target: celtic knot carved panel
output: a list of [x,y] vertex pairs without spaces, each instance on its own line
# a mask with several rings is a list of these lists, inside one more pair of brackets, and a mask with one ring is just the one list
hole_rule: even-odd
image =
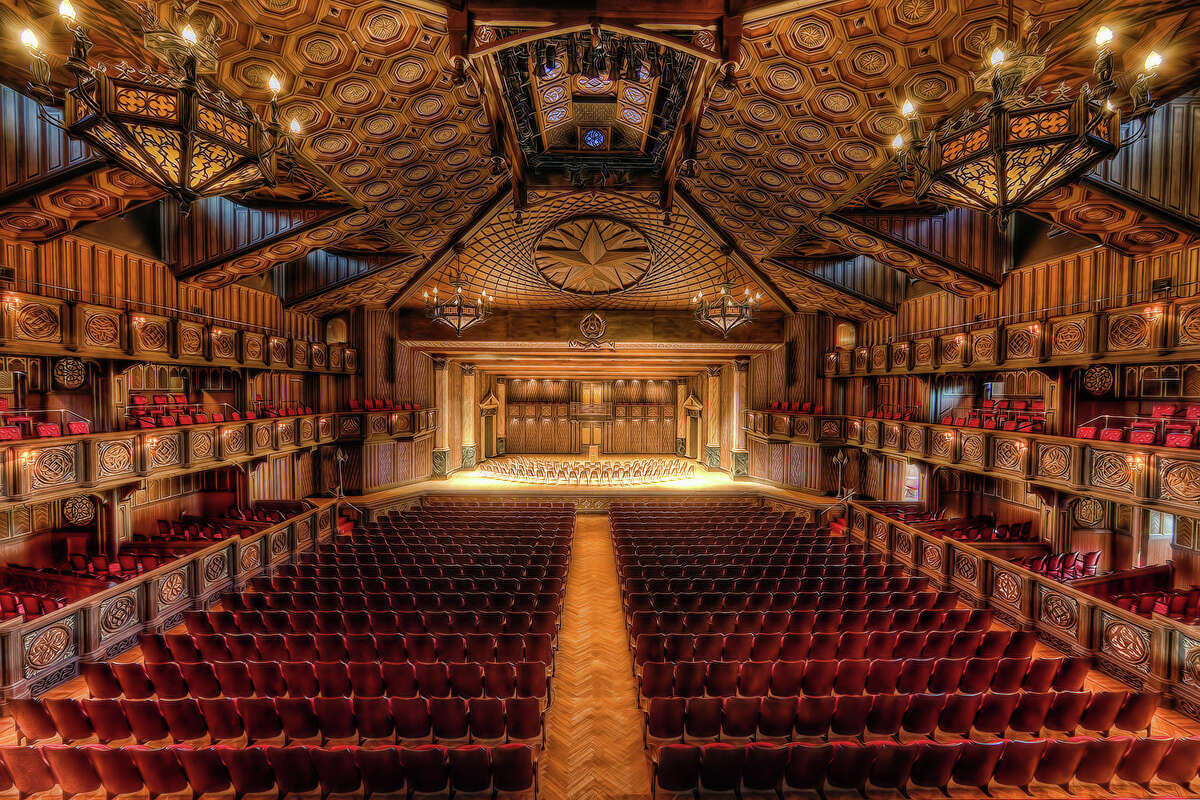
[[884,368],[887,362],[887,350],[886,346],[878,346],[871,349],[871,369],[878,370]]
[[237,426],[225,430],[223,434],[223,443],[224,451],[229,454],[236,454],[244,452],[246,448],[245,426]]
[[835,439],[839,437],[841,433],[839,424],[837,420],[823,420],[821,424],[821,429],[820,433],[822,438],[827,439]]
[[243,355],[246,360],[261,362],[263,361],[263,341],[261,335],[243,333]]
[[131,622],[137,621],[137,609],[134,594],[126,594],[115,598],[102,605],[100,611],[100,628],[103,633],[109,634],[119,631]]
[[893,368],[902,368],[907,366],[908,362],[909,348],[907,344],[901,343],[893,345],[891,353],[891,360]]
[[67,499],[63,502],[62,511],[64,519],[72,525],[81,526],[87,525],[95,521],[95,501],[88,495],[77,495]]
[[214,443],[214,434],[210,431],[198,431],[192,433],[190,437],[191,453],[191,457],[196,460],[200,460],[208,458],[213,455]]
[[100,474],[105,477],[123,474],[131,471],[133,463],[132,443],[121,441],[99,443],[98,450],[98,461]]
[[314,367],[322,368],[327,365],[327,346],[322,343],[312,343],[310,348],[311,356],[311,362]]
[[89,312],[84,322],[83,331],[85,342],[89,345],[104,348],[111,348],[119,345],[119,324],[117,315],[98,312]]
[[913,538],[911,533],[898,529],[895,531],[893,544],[896,552],[905,555],[911,555],[913,544]]
[[976,558],[967,554],[957,551],[954,555],[953,566],[955,576],[974,583],[978,575],[978,563]]
[[1107,349],[1120,351],[1147,348],[1151,346],[1152,330],[1150,323],[1141,313],[1132,312],[1110,317]]
[[1159,458],[1159,471],[1160,496],[1165,499],[1187,502],[1200,502],[1200,463],[1191,461]]
[[159,589],[159,600],[164,605],[168,605],[175,602],[185,595],[186,591],[186,573],[183,569],[170,574],[163,579]]
[[1092,451],[1092,484],[1098,487],[1116,489],[1124,491],[1132,491],[1132,471],[1126,458],[1123,454]]
[[24,339],[38,341],[61,341],[61,322],[58,308],[42,303],[31,303],[21,306],[16,318],[16,326],[19,337]]
[[53,447],[37,450],[32,469],[32,486],[36,489],[56,486],[74,482],[77,478],[73,449],[66,447]]
[[964,355],[961,336],[954,335],[943,337],[940,344],[941,363],[946,364],[958,364],[962,362]]
[[270,538],[270,553],[272,557],[277,556],[288,551],[289,547],[286,531],[280,531],[273,534]]
[[235,355],[235,333],[231,331],[221,330],[214,329],[211,334],[212,344],[212,353],[214,358],[221,359],[233,359]]
[[932,365],[933,353],[933,345],[931,340],[920,340],[916,342],[914,349],[914,362],[916,366],[928,366]]
[[285,424],[277,426],[278,437],[280,446],[288,446],[295,443],[296,426],[290,422]]
[[135,326],[138,348],[144,351],[155,352],[163,352],[167,350],[168,337],[167,326],[160,320],[144,320]]
[[245,571],[254,569],[261,565],[261,546],[258,544],[242,548],[239,560],[240,568]]
[[293,366],[300,367],[306,367],[309,363],[309,348],[306,342],[298,340],[293,340],[291,349]]
[[1195,345],[1200,344],[1200,302],[1184,306],[1180,306],[1178,314],[1178,339],[1180,345]]
[[930,445],[931,452],[936,456],[946,458],[950,457],[952,437],[943,433],[935,432],[931,434]]
[[1096,396],[1104,395],[1112,389],[1114,382],[1114,376],[1111,368],[1103,365],[1091,365],[1084,371],[1081,382],[1084,389]]
[[1146,669],[1150,655],[1150,636],[1148,632],[1123,621],[1102,614],[1103,623],[1101,651],[1114,655],[1131,665],[1140,669]]
[[1075,523],[1082,527],[1098,527],[1103,523],[1105,515],[1103,502],[1091,497],[1078,498],[1072,512]]
[[153,467],[173,466],[180,462],[180,447],[178,434],[159,437],[154,447],[151,462]]
[[1070,465],[1070,451],[1067,446],[1039,444],[1037,449],[1038,459],[1038,473],[1041,477],[1064,479],[1068,477]]
[[343,435],[354,436],[359,434],[361,430],[361,423],[360,418],[355,414],[350,416],[345,416],[340,418],[341,422],[341,430]]
[[943,563],[942,547],[932,542],[922,542],[922,563],[932,569],[940,569]]
[[1006,354],[1009,359],[1033,358],[1036,354],[1036,339],[1031,330],[1025,327],[1006,329]]
[[887,541],[888,527],[887,523],[877,519],[872,521],[871,535],[871,539],[877,542],[884,543]]
[[983,438],[977,435],[962,435],[960,442],[960,453],[962,462],[982,464],[984,452],[983,445]]
[[1020,577],[1010,572],[1000,571],[995,573],[993,584],[993,593],[995,597],[1003,601],[1014,604],[1019,601],[1022,581]]
[[924,453],[924,431],[922,428],[906,428],[906,438],[905,449],[911,452],[920,453]]
[[1196,687],[1200,687],[1200,643],[1188,637],[1181,637],[1180,648],[1181,674],[1183,682]]
[[68,617],[59,622],[25,636],[23,641],[24,651],[24,673],[27,677],[37,671],[49,666],[64,657],[75,654],[75,617]]
[[273,440],[270,423],[269,424],[256,425],[254,429],[254,441],[256,449],[265,449],[272,445]]
[[1084,351],[1087,340],[1087,333],[1084,321],[1076,319],[1057,322],[1053,325],[1051,337],[1051,348],[1054,355],[1063,355],[1079,353]]
[[988,364],[995,363],[996,359],[996,338],[995,334],[991,332],[974,334],[972,340],[972,359],[974,363],[983,364]]
[[80,388],[86,380],[86,366],[82,360],[72,357],[64,357],[55,361],[53,369],[53,376],[57,384],[64,389],[73,390]]
[[883,445],[886,447],[897,447],[900,442],[900,430],[898,425],[883,425]]
[[287,360],[288,352],[287,340],[279,337],[271,337],[270,342],[270,359],[273,364],[286,364]]
[[196,357],[203,355],[203,329],[197,326],[181,323],[179,329],[179,349],[180,355]]
[[206,583],[211,583],[219,580],[227,576],[228,565],[226,555],[223,552],[214,554],[207,559],[204,569],[204,576]]
[[1006,438],[995,441],[993,452],[994,463],[997,468],[1013,471],[1020,471],[1023,449],[1018,442]]
[[1078,602],[1071,597],[1042,589],[1040,605],[1040,619],[1062,630],[1074,633],[1078,619]]

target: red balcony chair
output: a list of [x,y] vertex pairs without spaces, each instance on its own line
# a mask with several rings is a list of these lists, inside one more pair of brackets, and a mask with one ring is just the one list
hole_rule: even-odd
[[1125,428],[1115,427],[1105,427],[1100,432],[1100,441],[1121,442],[1126,440],[1127,432]]
[[1082,425],[1077,427],[1076,432],[1076,438],[1092,440],[1096,440],[1099,432],[1097,426],[1091,425]]

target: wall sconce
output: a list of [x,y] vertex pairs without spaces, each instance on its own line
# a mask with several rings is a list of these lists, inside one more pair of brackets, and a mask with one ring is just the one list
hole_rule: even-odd
[[211,331],[211,337],[215,339],[222,333],[221,329],[217,328],[213,328]]
[[1031,326],[1031,332],[1035,335],[1040,335],[1041,327],[1040,323],[1035,322]]
[[1158,304],[1147,307],[1143,312],[1144,316],[1153,321],[1162,316],[1164,312],[1162,306]]
[[135,327],[141,327],[145,323],[145,319],[141,316],[134,316],[132,322]]
[[27,468],[33,460],[33,452],[30,450],[22,450],[19,456],[20,464],[22,468]]
[[157,437],[150,436],[146,440],[146,445],[148,453],[153,454],[156,448],[157,444]]
[[3,303],[4,307],[7,311],[14,312],[18,309],[21,303],[20,298],[15,295],[10,294],[6,294],[3,299]]
[[965,341],[965,337],[961,334],[956,336],[955,340],[958,345],[962,345]]
[[1139,454],[1132,454],[1127,457],[1127,461],[1130,468],[1136,472],[1140,472],[1146,468],[1146,456]]

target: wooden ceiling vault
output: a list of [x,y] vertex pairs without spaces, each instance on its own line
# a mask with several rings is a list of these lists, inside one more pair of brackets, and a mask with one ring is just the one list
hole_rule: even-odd
[[[1010,243],[983,214],[918,205],[889,164],[891,139],[904,127],[897,108],[908,97],[929,127],[957,114],[977,99],[971,83],[994,27],[1010,13],[1002,0],[855,0],[773,3],[738,0],[647,3],[539,4],[476,0],[452,3],[356,0],[195,0],[182,10],[175,0],[81,0],[76,5],[95,42],[92,57],[107,64],[156,62],[141,37],[187,15],[220,43],[216,84],[266,115],[269,74],[281,78],[281,112],[302,125],[297,152],[279,186],[243,197],[210,198],[182,216],[158,190],[55,131],[23,95],[27,57],[10,32],[31,25],[44,43],[61,86],[70,38],[56,18],[54,0],[11,0],[0,12],[7,34],[0,38],[4,171],[0,192],[0,236],[40,242],[162,199],[163,256],[182,278],[213,287],[269,272],[286,305],[317,314],[366,303],[419,307],[423,290],[449,283],[460,245],[466,293],[489,292],[500,310],[605,308],[638,311],[685,309],[695,292],[716,290],[727,251],[734,278],[760,288],[768,310],[826,309],[842,317],[868,319],[889,314],[917,287],[970,295],[994,289],[1009,263]],[[1200,39],[1200,10],[1194,3],[1132,0],[1015,0],[1014,14],[1034,13],[1050,65],[1036,83],[1079,85],[1090,77],[1097,24],[1114,28],[1118,74],[1139,63],[1152,48],[1167,57],[1154,96],[1173,99],[1151,117],[1146,139],[1027,210],[1041,221],[1133,255],[1200,236],[1200,202],[1171,203],[1158,149],[1196,136]],[[603,83],[539,68],[545,42],[569,36],[664,54],[669,69]]]

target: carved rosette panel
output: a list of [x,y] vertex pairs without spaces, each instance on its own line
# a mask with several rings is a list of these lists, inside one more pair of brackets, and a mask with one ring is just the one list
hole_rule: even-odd
[[1053,322],[1050,331],[1050,341],[1051,353],[1056,356],[1069,355],[1089,352],[1088,318],[1073,318]]
[[1078,601],[1071,596],[1052,591],[1039,584],[1038,617],[1040,621],[1069,635],[1073,638],[1077,636],[1078,631],[1079,611]]
[[98,471],[101,477],[112,477],[132,473],[134,464],[133,445],[130,441],[105,441],[97,444],[97,457]]
[[884,546],[886,546],[888,538],[888,525],[885,521],[878,519],[871,520],[871,528],[870,537],[872,541]]
[[122,630],[131,624],[139,621],[139,617],[136,599],[136,592],[131,592],[109,599],[101,604],[99,612],[99,624],[102,635],[106,637]]
[[242,547],[239,558],[239,567],[242,572],[252,571],[260,567],[262,563],[261,540],[251,545]]
[[1105,612],[1100,613],[1100,649],[1102,653],[1116,658],[1128,666],[1144,672],[1149,670],[1151,657],[1151,632]]
[[266,363],[266,352],[265,337],[260,334],[254,334],[243,332],[242,337],[242,341],[243,359],[248,362],[261,363]]
[[1153,346],[1154,328],[1148,318],[1139,312],[1127,312],[1112,315],[1108,319],[1108,327],[1106,345],[1108,351],[1126,351],[1151,348]]
[[171,573],[163,578],[159,586],[158,599],[163,606],[168,606],[186,597],[187,593],[187,576],[185,568]]
[[963,433],[960,439],[960,460],[964,463],[973,464],[982,466],[984,458],[984,441],[981,435]]
[[971,344],[972,364],[995,364],[997,360],[997,333],[993,328],[988,330],[973,332],[970,338]]
[[993,439],[993,464],[995,468],[1013,472],[1022,472],[1022,457],[1024,450],[1020,442],[1009,439]]
[[182,450],[181,445],[181,433],[172,434],[159,436],[155,445],[151,461],[151,466],[157,468],[175,466],[181,463]]
[[65,658],[76,655],[77,651],[75,617],[71,616],[25,635],[22,639],[24,671],[24,676],[28,677],[45,668]]
[[1091,484],[1096,487],[1112,489],[1122,491],[1132,491],[1133,485],[1133,471],[1126,457],[1121,453],[1098,451],[1091,451]]
[[992,590],[992,597],[1010,605],[1019,605],[1023,582],[1021,576],[1011,572],[1000,570],[996,570],[993,577]]
[[64,500],[62,506],[63,519],[72,525],[79,526],[88,525],[94,521],[96,509],[94,500],[89,495],[77,495]]
[[228,560],[225,552],[218,552],[208,557],[204,562],[203,573],[205,585],[220,581],[228,577]]
[[240,425],[235,427],[224,429],[222,437],[223,450],[225,454],[238,454],[246,452],[247,444],[245,430],[245,426]]
[[187,358],[201,358],[204,354],[204,334],[205,330],[202,326],[192,323],[180,322],[178,328],[179,343],[178,341],[179,356]]
[[236,333],[233,331],[213,329],[211,333],[212,349],[212,355],[214,359],[230,360],[234,359],[236,354]]
[[977,581],[979,574],[979,563],[977,558],[969,554],[956,551],[953,558],[953,575],[958,578],[973,584]]
[[73,483],[78,479],[73,447],[49,447],[36,451],[34,456],[31,472],[31,484],[34,489],[50,488]]
[[921,545],[921,564],[935,571],[940,571],[944,563],[943,552],[943,546],[937,543],[922,540]]
[[89,309],[84,312],[82,329],[84,346],[107,349],[118,349],[121,343],[120,339],[121,319],[118,313]]
[[300,340],[293,340],[291,344],[291,351],[292,365],[297,368],[304,368],[309,366],[309,356],[310,352],[308,343]]
[[280,337],[272,336],[269,340],[269,352],[270,362],[272,366],[287,366],[289,348],[287,339]]
[[1007,359],[1029,359],[1037,356],[1037,338],[1033,330],[1027,326],[1005,328],[1005,351]]
[[20,340],[52,343],[63,341],[63,331],[60,306],[36,302],[21,304],[15,315],[15,336]]
[[1165,500],[1192,503],[1200,502],[1200,462],[1163,458],[1158,458],[1158,469],[1159,497]]
[[388,420],[386,415],[381,414],[369,415],[369,430],[371,434],[387,434],[388,430]]
[[936,457],[948,459],[951,457],[952,443],[952,435],[948,432],[943,432],[933,431],[930,437],[930,452]]
[[168,351],[169,337],[166,321],[159,319],[142,319],[140,323],[135,321],[134,329],[137,348],[140,352],[151,353],[164,353]]
[[1195,346],[1200,345],[1200,302],[1180,303],[1177,309],[1177,338],[1179,346]]
[[310,344],[310,361],[313,366],[319,368],[323,368],[327,366],[328,362],[327,356],[328,352],[327,346],[323,343],[317,343],[315,342]]
[[72,357],[64,357],[55,361],[52,371],[55,382],[59,387],[70,390],[79,389],[84,383],[87,376],[87,367],[82,360]]
[[1040,477],[1063,481],[1068,480],[1070,476],[1071,462],[1071,451],[1068,446],[1037,443],[1035,452],[1037,459],[1037,473]]
[[933,366],[934,343],[932,339],[920,339],[915,342],[913,348],[913,356],[914,366],[919,367],[929,367]]
[[914,454],[923,455],[925,450],[925,442],[924,429],[917,427],[906,427],[905,450]]
[[1085,390],[1095,396],[1100,396],[1106,394],[1114,387],[1114,376],[1111,368],[1103,365],[1091,365],[1084,372],[1081,379],[1081,384]]
[[211,430],[204,431],[193,431],[189,433],[190,458],[194,461],[200,461],[208,459],[214,455],[215,445],[215,432]]

